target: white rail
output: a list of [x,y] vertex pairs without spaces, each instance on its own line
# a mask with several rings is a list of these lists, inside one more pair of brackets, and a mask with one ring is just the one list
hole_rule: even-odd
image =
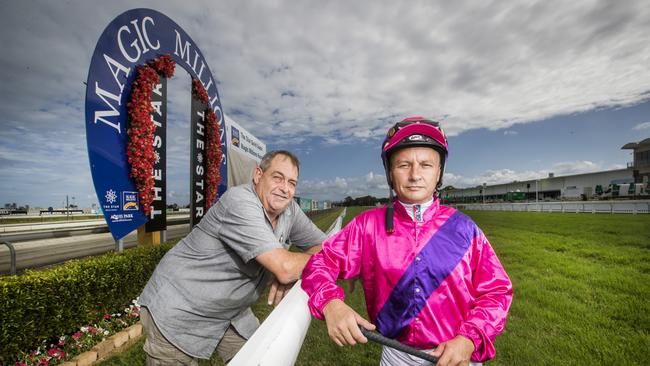
[[[248,366],[252,365],[289,366],[295,363],[311,321],[311,315],[307,305],[308,297],[301,287],[301,281],[299,280],[246,343],[230,362],[228,366]],[[341,229],[343,217],[347,214],[345,208],[326,233],[329,237]]]
[[502,211],[544,212],[594,213],[627,214],[646,214],[650,213],[650,200],[633,200],[629,201],[579,201],[557,202],[504,203],[468,204],[455,204],[454,206],[460,209],[473,210]]

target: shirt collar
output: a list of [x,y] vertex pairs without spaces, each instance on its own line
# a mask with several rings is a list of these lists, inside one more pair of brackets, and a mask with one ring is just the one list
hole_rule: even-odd
[[411,219],[416,222],[422,222],[426,220],[424,215],[427,210],[434,204],[434,198],[424,203],[418,204],[411,204],[402,202],[398,200],[398,201],[404,208],[406,212]]

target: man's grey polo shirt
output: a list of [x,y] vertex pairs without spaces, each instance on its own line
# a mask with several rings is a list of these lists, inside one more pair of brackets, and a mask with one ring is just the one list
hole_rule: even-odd
[[139,299],[140,304],[147,307],[160,331],[170,342],[189,355],[206,359],[210,357],[228,327],[231,323],[243,337],[249,338],[258,326],[258,321],[249,308],[263,292],[270,278],[270,273],[254,259],[258,255],[277,248],[288,248],[291,243],[303,249],[320,244],[326,239],[325,234],[314,225],[294,200],[279,217],[274,231],[252,184],[245,184],[229,189],[209,211],[197,226],[165,255],[156,268]]

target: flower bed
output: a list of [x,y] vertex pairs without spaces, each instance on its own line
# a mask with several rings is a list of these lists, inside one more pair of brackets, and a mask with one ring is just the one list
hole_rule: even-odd
[[112,253],[80,260],[74,260],[47,270],[37,271],[28,271],[20,276],[10,276],[0,277],[0,365],[13,365],[21,352],[28,352],[41,346],[41,352],[49,352],[42,345],[57,344],[59,337],[76,333],[81,325],[88,326],[108,328],[102,321],[105,314],[116,314],[140,294],[160,259],[174,244],[170,243],[157,247],[129,249],[121,253]]
[[14,366],[53,366],[72,359],[77,355],[89,350],[99,343],[106,340],[110,336],[138,322],[140,307],[135,299],[130,306],[124,309],[124,313],[104,314],[103,318],[98,322],[80,327],[78,331],[58,338],[58,342],[48,344],[47,340],[43,341],[40,347],[28,353],[21,353]]

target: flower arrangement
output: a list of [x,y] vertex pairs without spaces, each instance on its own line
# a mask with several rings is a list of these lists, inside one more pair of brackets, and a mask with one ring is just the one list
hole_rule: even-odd
[[206,178],[207,182],[206,193],[206,210],[210,208],[217,196],[217,189],[221,179],[220,172],[220,164],[223,156],[221,146],[221,133],[217,119],[214,111],[209,110],[207,114],[207,165]]
[[127,107],[130,123],[127,132],[129,138],[127,146],[127,155],[131,170],[130,175],[135,181],[141,205],[146,216],[150,213],[153,196],[152,191],[154,183],[152,172],[155,161],[153,143],[155,128],[150,115],[153,109],[151,105],[151,97],[154,87],[160,80],[160,74],[168,78],[172,77],[175,69],[175,63],[170,55],[163,55],[137,68],[137,76],[132,85],[132,91]]
[[206,133],[207,137],[206,150],[207,165],[206,174],[207,185],[206,190],[206,211],[210,208],[217,196],[217,188],[221,180],[220,171],[220,166],[223,155],[221,144],[221,130],[216,115],[211,107],[209,107],[209,97],[207,92],[199,80],[193,78],[192,83],[192,92],[193,96],[201,101],[208,106],[206,113]]
[[70,335],[64,335],[48,345],[48,341],[44,341],[42,345],[35,350],[20,355],[14,366],[51,366],[56,365],[71,359],[77,355],[91,349],[95,345],[110,336],[136,323],[139,319],[140,306],[135,298],[128,307],[124,309],[124,313],[104,314],[103,318],[96,324],[83,326],[77,331]]
[[192,93],[193,97],[199,100],[205,104],[205,105],[209,105],[209,97],[207,92],[200,81],[197,79],[193,78],[192,81]]

